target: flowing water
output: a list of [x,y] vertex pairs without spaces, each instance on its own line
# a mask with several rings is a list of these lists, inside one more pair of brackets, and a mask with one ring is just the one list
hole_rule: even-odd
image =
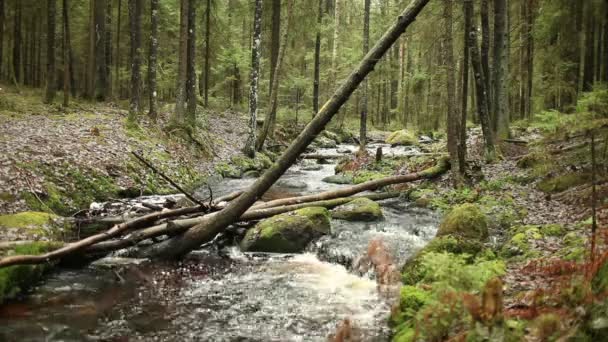
[[[128,265],[132,260],[115,259],[82,269],[61,269],[54,272],[25,298],[0,307],[0,341],[325,341],[342,319],[349,318],[363,334],[365,341],[385,341],[389,336],[386,320],[391,306],[379,291],[375,281],[370,274],[360,274],[352,268],[354,261],[366,251],[368,243],[373,239],[382,239],[398,263],[403,263],[407,257],[420,248],[434,235],[438,218],[433,212],[413,207],[401,199],[383,201],[385,220],[369,223],[332,220],[332,234],[313,243],[303,255],[277,255],[242,253],[234,246],[223,247],[220,251],[213,247],[195,251],[179,263],[157,264],[142,262],[136,265]],[[281,182],[267,193],[266,199],[331,190],[341,186],[322,182],[323,178],[333,174],[334,164],[311,167],[310,162],[294,166],[281,178]],[[247,187],[254,179],[223,180],[212,187],[215,196]],[[383,146],[385,154],[412,154],[415,150]],[[355,146],[341,146],[337,149],[324,149],[317,152],[323,154],[334,154],[341,150],[354,150]]]

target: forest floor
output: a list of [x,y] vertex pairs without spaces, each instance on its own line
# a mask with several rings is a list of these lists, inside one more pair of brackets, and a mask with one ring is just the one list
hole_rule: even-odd
[[187,188],[199,185],[212,173],[216,164],[238,154],[245,141],[247,128],[247,119],[237,112],[204,112],[197,125],[202,128],[190,135],[168,127],[170,106],[161,107],[158,123],[152,124],[144,116],[137,126],[126,123],[127,111],[112,103],[98,104],[74,101],[66,111],[58,105],[42,105],[39,91],[7,87],[0,89],[0,213],[8,213],[30,210],[50,211],[61,215],[66,215],[87,207],[88,203],[113,198],[176,191],[136,160],[130,151],[136,151],[171,178]]

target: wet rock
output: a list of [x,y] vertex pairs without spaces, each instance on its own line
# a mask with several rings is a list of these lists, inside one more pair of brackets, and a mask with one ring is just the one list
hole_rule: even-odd
[[305,182],[296,180],[281,180],[275,183],[277,187],[293,189],[303,189],[307,188],[307,184]]
[[331,211],[332,218],[350,221],[375,221],[383,218],[382,210],[379,204],[367,198],[358,198],[344,205],[342,205]]
[[484,213],[474,204],[465,204],[452,208],[454,209],[446,215],[437,232],[437,236],[453,235],[474,239],[484,240],[488,238],[488,228],[487,219]]
[[119,268],[132,265],[140,265],[150,261],[147,259],[133,258],[121,257],[104,257],[106,258],[99,259],[91,263],[91,267],[104,268],[111,269],[115,268]]
[[310,207],[275,216],[260,222],[254,227],[248,231],[240,245],[243,251],[251,251],[277,253],[297,253],[303,251],[310,242],[319,237],[331,233],[331,229],[329,213],[327,209],[319,207]]
[[412,133],[405,130],[399,130],[401,131],[396,131],[392,133],[386,138],[385,142],[393,146],[407,146],[418,145],[418,140],[416,136]]
[[342,174],[338,174],[340,175],[335,175],[326,177],[322,179],[322,181],[327,183],[334,184],[352,184],[353,180],[353,179],[352,175]]
[[338,146],[337,145],[336,141],[323,136],[319,136],[314,140],[313,145],[319,148],[335,148]]
[[243,173],[243,178],[258,178],[260,176],[260,172],[256,170],[250,170]]
[[434,140],[430,137],[425,135],[421,135],[419,139],[419,143],[424,144],[429,144],[434,142]]
[[336,150],[338,152],[336,153],[345,154],[349,154],[353,152],[351,149],[345,147],[341,147]]
[[322,169],[322,166],[319,164],[309,164],[311,165],[306,165],[302,167],[301,166],[301,170],[306,171],[318,171]]

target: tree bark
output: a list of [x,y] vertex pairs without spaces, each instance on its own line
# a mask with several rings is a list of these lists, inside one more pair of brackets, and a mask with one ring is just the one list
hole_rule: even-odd
[[459,135],[460,117],[456,103],[455,92],[456,83],[455,78],[455,62],[453,52],[452,30],[453,20],[453,5],[452,0],[444,0],[444,14],[443,12],[445,30],[444,37],[444,44],[443,49],[446,74],[447,110],[447,132],[448,130],[447,145],[452,165],[451,173],[453,182],[455,187],[459,187],[463,184],[464,178],[460,165],[460,161],[458,150],[460,136]]
[[493,108],[491,99],[492,99],[491,89],[492,89],[491,73],[489,59],[490,61],[490,36],[489,13],[489,0],[481,0],[480,7],[481,29],[481,60],[484,76],[485,88],[487,92],[487,99],[488,109],[492,122],[494,121],[494,113],[489,111]]
[[461,110],[461,116],[459,128],[460,129],[459,136],[458,156],[460,161],[461,174],[465,175],[466,171],[467,136],[466,129],[468,108],[469,86],[469,66],[470,52],[468,35],[471,29],[472,22],[471,13],[467,10],[466,6],[463,6],[464,22],[464,27],[463,31],[464,35],[463,40],[463,50],[462,73]]
[[3,60],[4,55],[3,50],[4,52],[3,46],[4,48],[4,37],[5,15],[5,4],[4,0],[0,0],[0,79],[3,79],[5,73],[3,73],[3,67],[5,67],[5,64],[3,63],[4,59]]
[[[364,152],[366,147],[367,141],[367,127],[368,103],[368,79],[366,78],[363,82],[363,86],[362,107],[360,119],[360,135],[359,139],[360,145],[360,151]],[[369,49],[370,15],[371,0],[365,0],[364,9],[363,41],[363,54],[364,56],[368,53]]]
[[332,56],[331,63],[332,83],[334,86],[338,76],[337,73],[337,63],[339,40],[339,35],[341,8],[340,4],[341,0],[334,0],[334,26],[333,39]]
[[585,53],[583,77],[583,91],[590,91],[593,89],[594,79],[594,73],[595,29],[595,21],[594,4],[590,1],[586,1],[585,6]]
[[494,5],[494,11],[495,15],[494,24],[494,65],[493,69],[494,73],[494,112],[496,117],[495,124],[495,131],[498,138],[503,139],[508,138],[509,134],[509,104],[508,100],[509,78],[508,68],[509,62],[509,52],[508,48],[509,38],[509,34],[507,26],[508,4],[508,0],[495,0]]
[[249,111],[250,117],[248,139],[244,148],[244,153],[251,158],[255,158],[256,146],[256,139],[258,104],[259,79],[261,48],[261,41],[262,37],[261,33],[262,15],[262,0],[255,0],[254,22],[252,44],[252,63],[250,79]]
[[13,81],[16,86],[21,82],[21,29],[22,7],[23,5],[21,1],[17,1],[15,4],[15,16],[13,24],[13,45],[12,66],[13,70],[12,71]]
[[105,66],[106,88],[106,98],[112,96],[112,64],[112,31],[111,27],[112,21],[112,0],[106,0],[105,19],[105,34],[104,38],[105,52]]
[[55,33],[56,9],[56,0],[47,0],[47,77],[46,82],[45,103],[52,103],[54,98],[56,89],[55,78],[56,73],[55,56],[55,39],[56,31]]
[[[485,145],[485,157],[487,161],[493,161],[496,157],[496,152],[494,144],[494,140],[489,113],[488,112],[488,95],[486,87],[485,77],[483,68],[477,43],[477,37],[475,25],[471,25],[469,33],[469,44],[471,61],[475,76],[475,84],[478,115],[481,123]],[[472,0],[464,0],[465,10],[467,11],[467,15],[472,17],[473,9],[473,4]]]
[[169,258],[181,256],[212,238],[226,227],[236,221],[259,197],[265,193],[282,174],[295,162],[297,158],[323,129],[339,109],[348,99],[363,80],[367,76],[390,47],[413,21],[429,0],[413,0],[370,51],[314,118],[303,130],[276,162],[245,192],[237,199],[233,201],[224,209],[216,214],[206,222],[199,224],[182,234],[162,243],[151,256]]
[[269,91],[271,97],[273,90],[273,81],[275,76],[276,70],[275,65],[276,67],[279,57],[281,41],[281,0],[272,0],[272,9],[271,32],[271,40],[270,63],[270,79],[269,83],[270,87]]
[[70,49],[69,24],[68,25],[69,20],[67,0],[63,0],[62,3],[63,30],[63,60],[64,64],[63,66],[64,70],[63,81],[63,107],[66,108],[69,106],[70,86],[70,63],[71,58],[70,53],[71,47]]
[[96,71],[95,94],[96,101],[105,101],[108,93],[108,84],[107,69],[108,69],[106,57],[106,16],[105,12],[107,7],[106,4],[106,0],[94,0],[94,45],[95,55],[94,53]]
[[208,105],[208,100],[210,73],[210,45],[211,29],[210,22],[211,14],[210,16],[211,10],[211,0],[207,0],[207,5],[205,19],[206,24],[205,39],[205,65],[204,88],[204,105],[207,109]]
[[122,2],[122,0],[118,0],[117,13],[116,38],[115,59],[114,63],[115,69],[114,76],[115,82],[114,91],[118,94],[118,98],[121,98],[120,93],[121,93],[119,69],[120,63],[120,48],[121,26]]
[[149,53],[148,72],[149,110],[148,115],[153,122],[156,122],[158,114],[157,111],[157,70],[158,44],[158,30],[159,32],[158,24],[159,0],[150,0],[150,20],[151,24],[150,43]]
[[262,151],[266,139],[269,134],[271,134],[274,129],[278,104],[278,95],[280,76],[281,69],[288,43],[289,37],[290,25],[293,8],[293,0],[288,0],[288,16],[285,25],[281,44],[279,48],[279,56],[274,68],[275,69],[270,96],[270,104],[261,133],[256,143],[256,151]]
[[312,115],[314,117],[318,113],[319,109],[319,97],[320,75],[320,58],[321,36],[321,30],[323,11],[323,0],[319,0],[319,4],[317,20],[317,29],[315,45],[314,65],[313,98],[313,111]]
[[131,46],[131,92],[130,101],[129,120],[135,122],[141,111],[141,107],[140,103],[141,65],[142,54],[141,49],[141,28],[142,0],[129,0],[129,7]]
[[186,79],[186,94],[187,104],[186,113],[187,121],[190,127],[195,127],[196,115],[196,108],[197,104],[196,97],[196,79],[195,64],[196,36],[195,32],[196,6],[196,0],[188,0],[188,13],[187,46]]
[[186,89],[187,69],[188,35],[187,31],[188,25],[188,0],[180,0],[180,32],[178,58],[178,70],[176,90],[176,102],[173,120],[177,122],[181,122],[184,120],[186,108]]

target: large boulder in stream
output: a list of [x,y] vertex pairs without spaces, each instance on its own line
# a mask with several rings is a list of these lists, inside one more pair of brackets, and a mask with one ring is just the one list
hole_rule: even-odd
[[310,207],[279,215],[263,220],[247,232],[244,238],[241,242],[240,246],[242,251],[251,251],[277,253],[295,253],[302,252],[310,242],[317,238],[331,233],[330,217],[328,209],[320,207]]
[[437,236],[442,236],[451,235],[469,239],[484,240],[488,239],[488,227],[486,215],[474,204],[467,203],[453,208],[445,217],[440,226],[437,232]]
[[358,198],[346,204],[339,206],[331,211],[332,218],[350,221],[364,221],[368,222],[383,219],[383,213],[379,204],[367,198]]
[[353,182],[353,178],[352,174],[339,174],[337,175],[329,176],[322,179],[323,182],[333,184],[342,184],[340,185],[347,184],[352,184]]
[[418,138],[412,133],[405,130],[400,130],[392,133],[386,138],[385,142],[393,146],[414,146],[418,145]]

